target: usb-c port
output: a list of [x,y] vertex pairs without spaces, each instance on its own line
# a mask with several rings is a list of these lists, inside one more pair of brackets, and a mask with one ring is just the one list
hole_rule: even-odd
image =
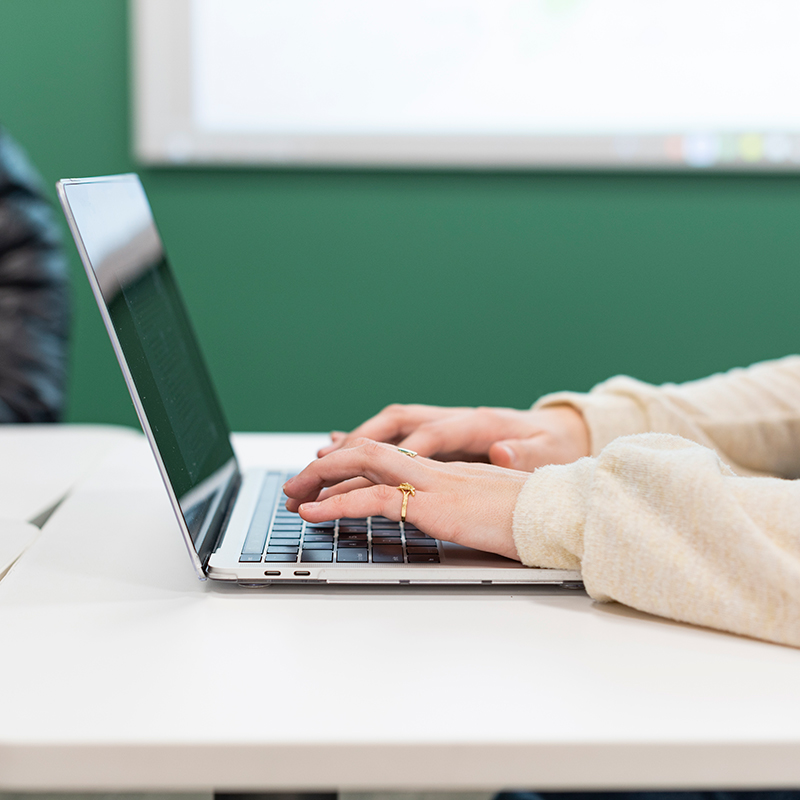
[[264,572],[265,576],[280,576],[281,572],[276,570],[268,570]]
[[299,570],[298,571],[294,571],[294,575],[297,576],[309,576],[311,571]]

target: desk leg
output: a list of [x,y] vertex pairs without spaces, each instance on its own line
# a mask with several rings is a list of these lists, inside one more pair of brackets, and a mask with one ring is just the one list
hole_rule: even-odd
[[338,800],[338,795],[336,792],[326,793],[317,792],[303,793],[223,793],[215,792],[214,796],[214,800]]

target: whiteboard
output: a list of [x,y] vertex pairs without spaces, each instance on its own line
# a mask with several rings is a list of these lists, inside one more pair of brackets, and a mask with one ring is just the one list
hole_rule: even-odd
[[780,170],[800,169],[800,3],[793,0],[341,0],[133,0],[134,145],[139,160],[151,164],[268,164],[447,167],[629,167]]

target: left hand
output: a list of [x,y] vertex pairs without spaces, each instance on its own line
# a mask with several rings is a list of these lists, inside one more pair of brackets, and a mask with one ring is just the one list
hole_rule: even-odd
[[398,450],[396,446],[357,438],[340,449],[313,462],[284,486],[288,510],[296,512],[309,523],[343,518],[381,515],[394,520],[400,520],[403,494],[397,487],[405,481],[415,487],[416,493],[408,498],[407,521],[434,537],[519,560],[512,534],[513,514],[519,492],[531,474],[479,463],[439,462],[420,456],[411,458]]
[[498,466],[531,472],[543,465],[570,463],[590,453],[589,431],[580,410],[568,405],[522,410],[503,408],[443,408],[434,406],[393,404],[349,433],[331,432],[332,443],[319,451],[317,456],[322,457],[358,439],[368,438],[401,446],[442,461],[488,461]]

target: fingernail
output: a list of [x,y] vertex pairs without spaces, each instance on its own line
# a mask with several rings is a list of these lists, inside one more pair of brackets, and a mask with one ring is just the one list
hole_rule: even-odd
[[515,465],[517,460],[515,451],[511,447],[503,444],[498,446],[507,456],[510,464],[513,466]]

